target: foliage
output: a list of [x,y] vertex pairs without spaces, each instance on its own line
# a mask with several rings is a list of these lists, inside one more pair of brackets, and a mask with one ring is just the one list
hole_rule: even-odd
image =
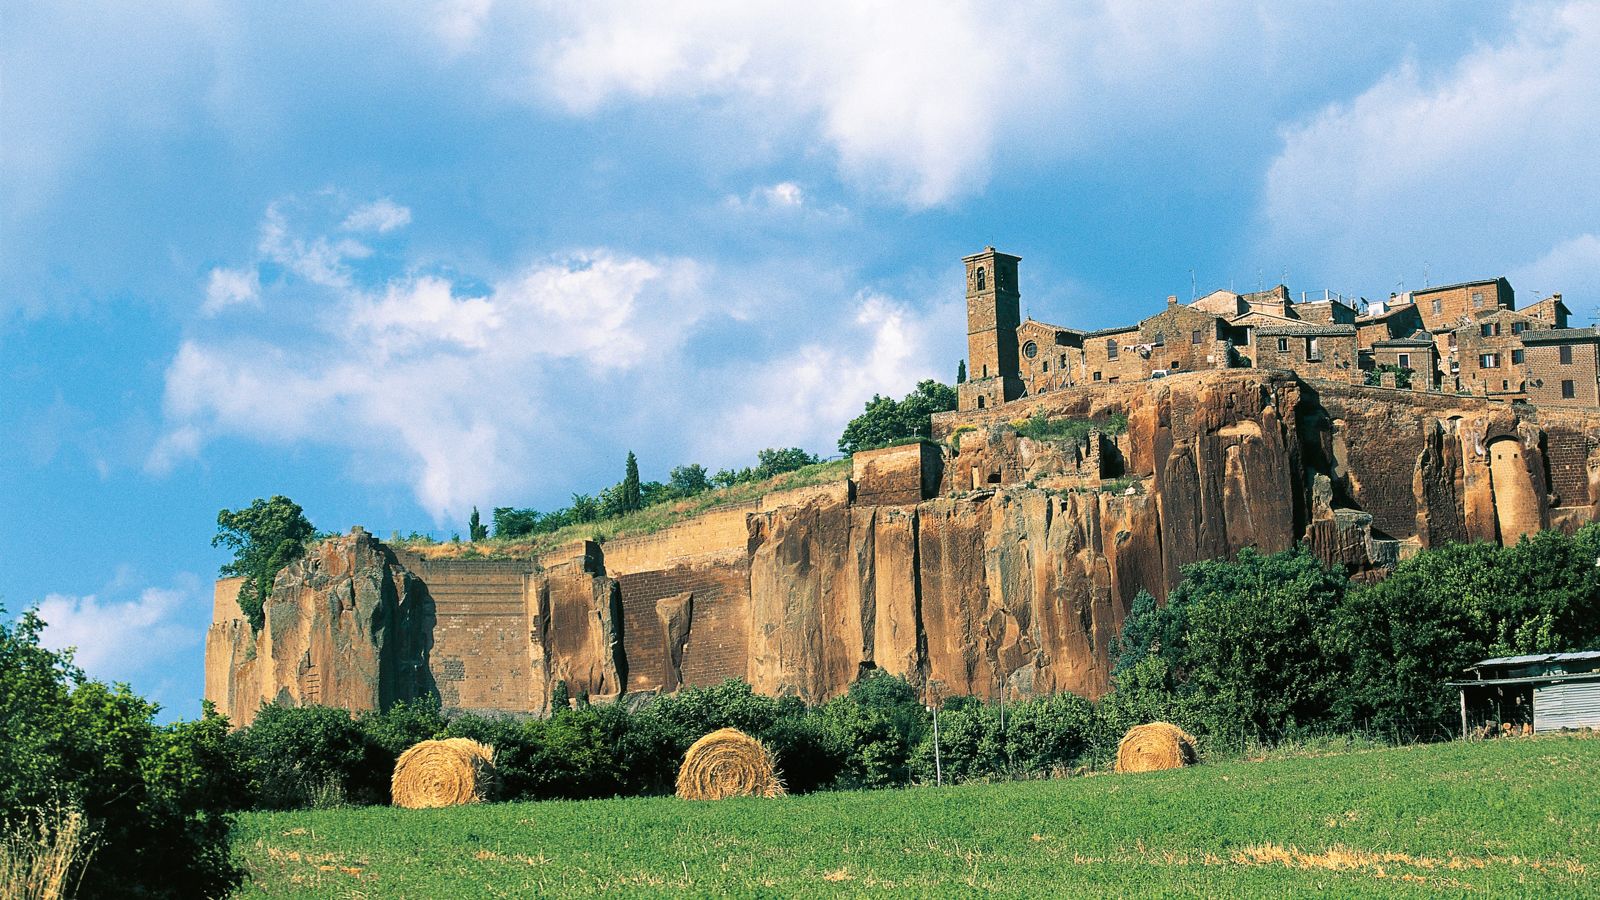
[[1368,370],[1364,374],[1364,383],[1369,386],[1381,386],[1383,374],[1393,374],[1395,387],[1402,389],[1410,388],[1413,378],[1416,373],[1414,369],[1393,364],[1382,364]]
[[159,707],[133,694],[126,685],[110,686],[86,679],[67,654],[44,649],[38,641],[44,623],[30,610],[9,626],[0,620],[0,752],[0,822],[8,828],[36,829],[48,809],[81,809],[93,851],[93,862],[83,873],[79,897],[132,896],[159,897],[208,896],[226,893],[239,879],[229,855],[229,800],[238,789],[238,762],[227,745],[227,722],[207,705],[201,720],[161,726],[153,722]]
[[621,485],[621,493],[620,512],[632,512],[642,507],[639,467],[635,454],[630,450],[627,456],[625,466],[625,476]]
[[712,486],[707,470],[699,464],[675,467],[670,472],[667,486],[672,498],[689,498],[711,490]]
[[1127,418],[1118,412],[1099,420],[1058,418],[1050,418],[1041,410],[1029,418],[1012,423],[1019,435],[1035,440],[1061,442],[1080,448],[1086,443],[1091,432],[1097,430],[1108,436],[1118,435],[1127,428]]
[[445,733],[448,723],[441,711],[441,704],[436,696],[409,701],[398,701],[385,711],[367,711],[357,716],[357,723],[366,741],[385,752],[393,763],[407,749],[420,742],[439,738]]
[[902,678],[874,670],[850,686],[847,693],[828,702],[820,710],[822,726],[832,737],[842,755],[836,786],[848,788],[873,788],[905,784],[910,778],[910,755],[927,733],[927,714],[911,685]]
[[254,722],[235,736],[246,761],[251,797],[256,808],[273,809],[334,806],[349,803],[382,803],[388,801],[388,783],[395,757],[369,739],[363,727],[345,710],[318,706],[295,707],[270,703],[262,706]]
[[959,360],[955,384],[959,385],[965,383],[968,376],[966,362],[965,360]]
[[838,442],[839,451],[847,454],[887,445],[898,440],[910,438],[932,438],[931,416],[935,413],[954,410],[958,404],[955,389],[930,379],[920,382],[915,389],[899,401],[876,394],[865,405],[864,412],[849,422]]
[[469,521],[469,541],[476,542],[484,540],[488,537],[488,528],[482,523],[478,509],[474,505]]
[[733,896],[1226,896],[1590,896],[1600,860],[1600,834],[1594,827],[1594,772],[1600,765],[1600,739],[1543,737],[1337,754],[1322,750],[1264,762],[1225,759],[1178,771],[1118,776],[696,803],[661,797],[541,804],[487,804],[426,812],[384,808],[242,815],[237,849],[253,876],[251,892],[263,897],[592,895],[604,892]]
[[244,576],[237,601],[253,628],[259,630],[264,621],[264,603],[271,591],[276,574],[300,554],[306,542],[314,536],[315,530],[299,506],[287,497],[276,495],[268,500],[258,498],[248,507],[234,511],[223,509],[217,515],[218,532],[212,541],[212,546],[223,546],[233,551],[234,560],[220,568],[223,576]]

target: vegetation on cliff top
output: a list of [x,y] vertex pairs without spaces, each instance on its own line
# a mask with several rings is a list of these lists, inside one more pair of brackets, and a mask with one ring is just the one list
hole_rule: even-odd
[[919,383],[914,390],[900,400],[875,394],[866,404],[863,413],[849,422],[838,442],[838,450],[847,454],[885,446],[908,439],[930,439],[932,414],[957,409],[957,394],[954,388],[930,379]]
[[217,518],[218,532],[212,541],[212,546],[225,546],[233,551],[234,559],[221,567],[221,575],[244,577],[238,596],[239,605],[254,630],[259,630],[264,622],[264,603],[271,590],[277,573],[302,553],[306,543],[315,536],[315,530],[300,506],[284,496],[276,495],[267,500],[258,498],[248,507],[238,510],[220,510]]
[[549,804],[501,803],[433,810],[373,808],[242,815],[235,847],[252,878],[251,892],[270,897],[522,895],[731,895],[1280,896],[1301,894],[1435,896],[1442,892],[1573,895],[1588,894],[1600,865],[1600,833],[1592,827],[1600,739],[1542,737],[1354,752],[1307,752],[1259,761],[1240,759],[1167,772],[928,789],[693,802],[664,797]]

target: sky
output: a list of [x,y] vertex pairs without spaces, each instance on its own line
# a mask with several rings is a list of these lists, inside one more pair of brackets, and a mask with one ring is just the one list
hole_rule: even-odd
[[1594,322],[1600,289],[1600,3],[1024,2],[681,3],[208,3],[3,4],[0,10],[0,596],[8,617],[38,606],[52,647],[72,646],[91,676],[130,683],[175,716],[197,716],[212,582],[227,554],[210,546],[218,511],[284,493],[323,530],[463,532],[472,507],[556,507],[617,481],[630,448],[648,480],[684,463],[743,467],[761,447],[794,446],[831,455],[843,425],[875,393],[902,395],[925,377],[951,382],[964,351],[961,257],[989,245],[1019,255],[1025,313],[1086,330],[1137,321],[1172,296],[1275,285],[1373,298],[1423,286],[1506,274],[1522,304],[1561,291],[1580,325]]

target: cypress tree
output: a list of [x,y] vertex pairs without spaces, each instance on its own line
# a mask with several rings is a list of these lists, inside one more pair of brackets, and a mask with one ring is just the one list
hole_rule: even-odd
[[960,360],[958,363],[958,370],[956,378],[956,384],[961,384],[966,382],[967,378],[967,369],[965,360]]
[[625,475],[622,485],[622,510],[627,511],[634,511],[642,508],[640,475],[635,454],[630,450],[627,457]]
[[481,541],[487,538],[488,534],[488,527],[482,524],[478,509],[474,505],[469,521],[469,539],[473,542]]

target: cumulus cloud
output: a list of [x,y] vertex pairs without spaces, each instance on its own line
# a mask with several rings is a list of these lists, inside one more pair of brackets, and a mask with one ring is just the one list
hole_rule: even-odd
[[1256,4],[1229,0],[1172,7],[1112,2],[1062,5],[1040,2],[996,4],[878,0],[820,8],[794,4],[674,2],[557,5],[535,24],[507,15],[503,28],[483,28],[484,9],[465,30],[454,7],[438,15],[457,52],[462,34],[478,35],[495,59],[527,58],[526,90],[583,116],[623,102],[730,101],[765,134],[798,128],[830,151],[849,180],[918,208],[943,204],[983,189],[1003,146],[1009,161],[1020,151],[1056,156],[1136,130],[1155,113],[1178,108],[1196,83],[1231,83],[1213,64],[1241,42],[1254,42],[1257,68],[1272,51],[1264,45],[1272,26]]
[[[934,314],[959,323],[959,309],[930,310],[874,292],[820,304],[814,293],[838,283],[807,261],[805,283],[783,267],[733,273],[683,257],[643,257],[601,247],[555,254],[480,280],[415,270],[403,261],[383,260],[356,273],[327,235],[302,232],[277,203],[267,212],[260,255],[283,263],[289,271],[262,309],[286,312],[271,323],[237,322],[234,330],[194,333],[182,340],[167,368],[163,401],[165,428],[146,459],[149,471],[161,475],[204,454],[207,443],[227,435],[279,446],[321,445],[347,452],[359,477],[409,486],[418,503],[441,521],[536,490],[592,489],[589,471],[598,448],[615,448],[616,456],[643,439],[656,453],[727,464],[775,443],[830,448],[843,424],[874,391],[904,392],[925,372]],[[827,339],[809,339],[769,359],[742,346],[799,319]],[[694,342],[701,329],[722,323],[744,336],[718,347]],[[835,323],[835,306],[851,310]]]
[[350,213],[342,224],[342,229],[350,231],[373,231],[383,235],[411,223],[411,212],[409,208],[395,203],[387,198],[361,206]]
[[205,300],[201,308],[203,315],[214,315],[231,306],[254,302],[258,299],[260,288],[259,277],[254,269],[238,269],[214,268],[210,273],[206,289]]
[[[48,594],[38,605],[39,616],[47,623],[40,642],[51,649],[75,648],[75,662],[91,676],[114,681],[134,681],[142,672],[175,654],[198,646],[203,636],[206,606],[197,577],[183,574],[172,587],[146,587],[131,599],[103,599],[96,594],[82,595]],[[107,590],[120,592],[119,585],[112,584]]]
[[1600,53],[1600,2],[1522,6],[1504,38],[1473,47],[1451,65],[1435,69],[1414,61],[1401,64],[1353,100],[1331,105],[1283,133],[1283,150],[1269,168],[1264,203],[1270,247],[1282,254],[1296,247],[1315,248],[1328,270],[1390,285],[1396,276],[1418,279],[1425,261],[1437,280],[1491,276],[1595,227],[1594,211],[1600,203],[1600,99]]

